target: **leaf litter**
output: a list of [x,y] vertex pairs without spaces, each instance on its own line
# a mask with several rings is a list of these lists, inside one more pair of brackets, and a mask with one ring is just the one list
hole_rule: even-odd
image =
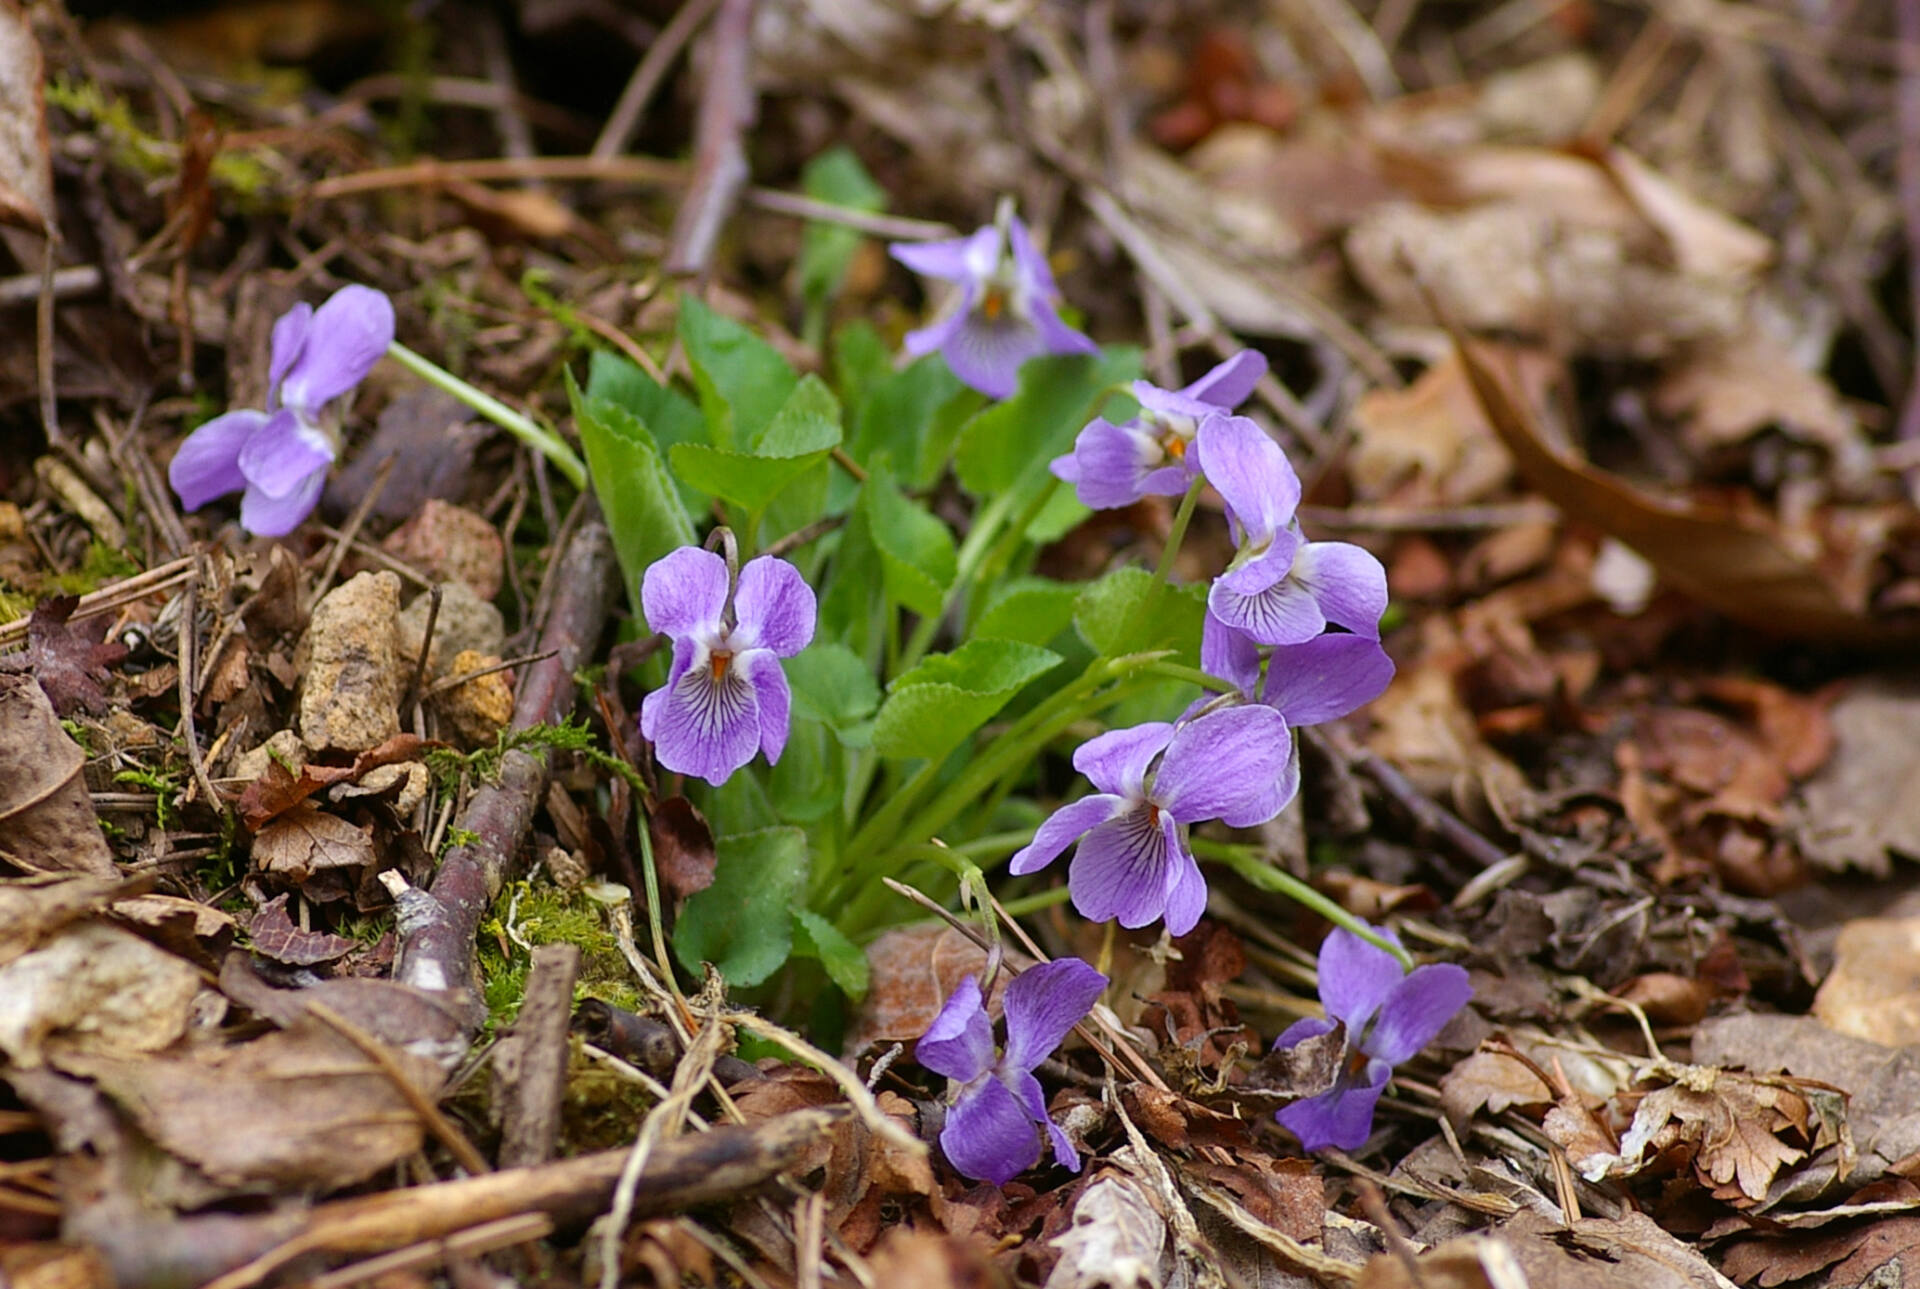
[[[0,299],[24,341],[0,359],[0,619],[0,1135],[0,1270],[102,1283],[263,1283],[392,1253],[572,1282],[1479,1285],[1893,1283],[1915,1244],[1914,1010],[1910,702],[1896,660],[1916,629],[1906,306],[1897,272],[1917,218],[1873,129],[1893,119],[1895,25],[1868,5],[1818,19],[1768,3],[1722,6],[1731,36],[1634,10],[1344,4],[1250,16],[1219,7],[938,5],[921,14],[727,1],[631,16],[524,2],[472,26],[430,11],[433,74],[386,68],[387,20],[320,10],[304,50],[248,46],[264,6],[78,19],[47,3],[0,14],[16,108],[0,165],[10,269]],[[966,395],[891,361],[915,300],[876,242],[976,226],[1012,192],[1086,333],[1140,343],[1143,370],[1171,389],[1250,340],[1273,367],[1250,407],[1302,462],[1308,535],[1360,541],[1389,568],[1395,683],[1378,702],[1303,740],[1302,846],[1261,828],[1196,833],[1223,863],[1206,919],[1186,937],[1076,926],[1041,882],[1003,923],[976,876],[1032,836],[1030,780],[975,827],[904,850],[900,876],[985,919],[839,929],[873,898],[789,861],[834,814],[835,776],[879,746],[951,754],[960,738],[872,689],[860,651],[926,647],[847,630],[847,653],[796,658],[794,742],[762,790],[694,800],[640,749],[631,718],[659,663],[608,649],[613,554],[552,463],[382,365],[367,379],[318,517],[285,542],[249,541],[213,510],[182,517],[166,487],[172,448],[214,409],[266,404],[265,331],[291,305],[360,279],[394,295],[411,335],[565,436],[605,416],[626,469],[768,541],[820,541],[939,631],[955,577],[1028,548],[965,545],[969,500],[1002,476]],[[1091,1165],[977,1186],[932,1151],[946,1106],[910,1050],[969,974],[998,1020],[1007,973],[1078,953],[1116,981],[1079,1036],[1037,1067],[1051,1115]],[[1339,1086],[1348,1033],[1269,1050],[1290,1022],[1318,1015],[1311,964],[1327,923],[1273,891],[1289,879],[1471,977],[1475,1001],[1397,1076],[1361,1146],[1305,1158],[1272,1111]],[[1176,529],[1173,499],[1147,496],[1110,523],[1025,495],[1036,572],[1139,571]],[[517,1041],[565,1049],[560,1094],[516,1075],[483,1092],[474,1070],[555,938],[581,945],[580,1032],[532,1014]],[[906,426],[890,460],[859,435],[754,453],[793,404],[741,394],[790,362],[829,378],[857,424]],[[792,1031],[722,1055],[726,986],[648,942],[652,877],[664,938],[776,965],[732,996]],[[1063,607],[1002,652],[1058,645],[1063,624],[1125,621],[1037,575],[1017,603]],[[500,1098],[550,1124],[562,1158],[494,1170]],[[1201,494],[1182,563],[1231,545],[1219,498]],[[707,452],[779,462],[773,482],[670,470]],[[988,730],[1025,720],[1032,701],[956,685]],[[594,140],[626,86],[655,107]],[[752,111],[712,90],[705,66],[735,66]],[[844,504],[869,472],[901,483],[884,503]],[[739,926],[723,918],[744,872],[762,886]],[[568,414],[567,383],[590,353],[600,373]],[[650,561],[680,538],[653,535],[618,554]],[[697,280],[672,287],[655,271],[670,250]],[[845,142],[854,174],[807,163]],[[299,93],[253,84],[263,56]],[[610,1208],[632,1225],[573,1239]]]

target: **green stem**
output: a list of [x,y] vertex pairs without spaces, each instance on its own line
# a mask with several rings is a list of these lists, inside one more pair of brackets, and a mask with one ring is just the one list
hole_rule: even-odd
[[947,598],[940,613],[923,617],[917,622],[895,669],[889,674],[896,675],[911,667],[924,655],[947,612],[967,590],[977,569],[1012,508],[1013,494],[1011,490],[995,497],[977,512],[966,536],[961,543],[956,556],[956,573],[952,591]]
[[1197,505],[1199,497],[1205,486],[1205,480],[1197,477],[1183,496],[1169,531],[1156,572],[1156,578],[1161,586],[1171,585],[1172,571],[1186,532]]
[[397,342],[390,342],[387,355],[430,384],[452,396],[514,435],[531,448],[545,456],[575,487],[584,490],[588,485],[587,470],[582,461],[558,435]]
[[945,760],[928,762],[857,831],[845,850],[852,867],[840,891],[854,890],[876,876],[885,851],[901,837],[915,843],[927,840],[1012,765],[1046,743],[1062,729],[1110,702],[1119,690],[1096,696],[1095,692],[1112,680],[1123,679],[1163,655],[1144,654],[1093,660],[1081,676],[1016,721],[976,755],[953,783],[908,824],[909,816],[935,782]]
[[1416,965],[1407,950],[1387,939],[1338,904],[1290,874],[1265,862],[1247,846],[1190,837],[1190,847],[1195,856],[1224,862],[1243,878],[1262,889],[1283,895],[1338,926],[1348,930],[1390,953],[1409,971]]
[[1066,885],[1058,885],[1036,893],[1002,901],[1001,906],[1010,917],[1018,918],[1066,902],[1070,893]]
[[671,960],[668,955],[661,913],[661,904],[657,868],[650,837],[650,821],[642,809],[638,827],[642,862],[642,874],[647,899],[649,927],[655,956],[663,976],[663,982],[678,995],[678,987]]
[[1174,663],[1162,661],[1149,664],[1144,671],[1170,679],[1194,684],[1203,689],[1221,693],[1237,693],[1238,687],[1232,682],[1210,674],[1202,670]]
[[984,583],[996,578],[1025,539],[1026,531],[1053,497],[1062,481],[1051,476],[1013,521],[981,562],[977,579]]

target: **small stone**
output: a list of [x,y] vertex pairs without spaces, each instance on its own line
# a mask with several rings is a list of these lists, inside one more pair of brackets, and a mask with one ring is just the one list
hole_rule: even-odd
[[[507,671],[494,671],[452,688],[439,696],[440,710],[458,736],[470,747],[491,743],[512,717],[514,691]],[[448,670],[449,677],[458,676],[498,664],[502,659],[466,650],[455,656]]]
[[398,653],[399,577],[390,571],[360,574],[326,595],[314,609],[304,647],[306,658],[299,709],[299,733],[308,747],[317,750],[366,751],[400,732],[398,703],[407,678]]
[[572,892],[580,889],[592,871],[584,854],[579,851],[571,851],[556,845],[549,848],[546,857],[546,867],[555,884],[563,891]]
[[290,729],[284,729],[274,733],[261,744],[237,756],[231,765],[230,776],[250,781],[257,780],[267,772],[271,762],[278,761],[297,773],[307,760],[307,749],[296,732]]
[[438,581],[465,582],[482,600],[492,600],[500,592],[505,554],[504,544],[498,531],[478,514],[441,500],[428,499],[417,515],[387,537],[381,545],[391,554],[423,571]]
[[356,782],[340,782],[329,789],[329,797],[337,802],[356,797],[383,796],[388,798],[396,815],[404,819],[412,815],[416,806],[424,799],[430,783],[429,771],[423,762],[405,761],[376,767],[366,773]]
[[[428,678],[436,681],[446,674],[446,664],[455,654],[470,651],[499,657],[504,651],[505,631],[501,612],[461,580],[442,583],[442,601],[433,626],[434,635],[427,664]],[[404,609],[399,618],[399,653],[411,667],[420,656],[427,620],[432,607],[432,592],[422,592]]]

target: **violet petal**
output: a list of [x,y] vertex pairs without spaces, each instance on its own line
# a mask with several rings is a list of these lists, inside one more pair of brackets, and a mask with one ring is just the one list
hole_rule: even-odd
[[349,284],[337,291],[314,312],[297,356],[278,384],[278,395],[282,404],[313,418],[325,403],[350,392],[371,371],[394,338],[395,321],[392,303],[384,293],[363,285]]
[[684,637],[675,642],[676,681],[652,692],[642,701],[642,733],[653,742],[656,759],[669,770],[705,779],[716,787],[751,760],[762,739],[755,688],[729,660],[716,673],[706,644]]
[[1107,821],[1129,808],[1129,799],[1116,795],[1097,793],[1079,799],[1055,811],[1037,830],[1033,841],[1012,856],[1008,871],[1015,876],[1026,875],[1046,867],[1068,846],[1090,829]]
[[1309,590],[1326,619],[1361,635],[1378,638],[1380,621],[1388,606],[1388,589],[1384,565],[1369,552],[1354,544],[1342,542],[1308,542],[1295,555],[1290,576]]
[[1088,831],[1082,839],[1070,864],[1068,884],[1072,902],[1081,915],[1095,922],[1117,919],[1124,928],[1144,926],[1163,916],[1168,885],[1168,869],[1178,848],[1175,822],[1163,812],[1143,803]]
[[1012,1091],[997,1078],[985,1077],[964,1089],[949,1110],[940,1137],[941,1146],[954,1167],[964,1175],[1002,1185],[1038,1162],[1040,1153],[1039,1136],[1031,1116]]
[[1153,758],[1164,750],[1175,735],[1175,726],[1164,722],[1149,722],[1106,732],[1084,742],[1074,751],[1073,766],[1103,792],[1137,799],[1143,797],[1145,775]]
[[1271,707],[1255,704],[1217,710],[1179,727],[1169,744],[1154,781],[1153,798],[1181,824],[1217,818],[1233,827],[1250,827],[1271,819],[1285,803],[1276,800],[1277,781],[1291,754],[1291,740],[1285,719]]
[[316,472],[324,472],[334,459],[332,444],[324,433],[311,425],[302,423],[294,411],[284,408],[271,414],[262,427],[242,445],[238,457],[238,465],[251,491],[256,491],[267,498],[281,498],[307,485]]
[[959,984],[915,1046],[913,1059],[925,1069],[965,1083],[985,1073],[993,1063],[992,1026],[977,977],[968,974]]
[[1036,1078],[1029,1072],[1017,1069],[1008,1071],[1001,1076],[1029,1115],[1046,1132],[1052,1147],[1055,1161],[1061,1167],[1077,1173],[1081,1167],[1081,1161],[1077,1151],[1065,1133],[1051,1118],[1048,1112],[1044,1092]]
[[1421,1052],[1473,995],[1467,972],[1455,964],[1428,964],[1415,969],[1398,982],[1376,1011],[1371,1029],[1361,1037],[1358,1046],[1369,1055],[1395,1065]]
[[258,536],[277,537],[290,533],[301,524],[316,506],[326,481],[326,469],[314,470],[304,481],[298,483],[281,496],[271,496],[251,486],[243,494],[239,521],[247,531]]
[[[1350,1032],[1357,1036],[1406,975],[1404,967],[1392,954],[1343,928],[1334,928],[1321,943],[1318,958],[1319,993],[1328,1016],[1345,1022]],[[1390,931],[1380,931],[1384,936],[1398,943]]]
[[1004,1001],[1008,1033],[1002,1070],[1032,1070],[1058,1047],[1075,1025],[1084,1018],[1109,983],[1108,978],[1078,958],[1064,957],[1026,970],[1007,985]]
[[678,548],[650,565],[643,576],[641,592],[642,610],[650,630],[676,637],[717,634],[728,589],[726,560],[714,552],[690,546]]
[[268,412],[240,408],[202,423],[181,444],[168,467],[169,482],[187,511],[196,511],[214,498],[245,488],[248,483],[238,463],[242,448],[269,420]]
[[1358,1149],[1371,1133],[1373,1114],[1391,1073],[1390,1067],[1379,1061],[1370,1061],[1364,1083],[1341,1086],[1315,1097],[1294,1102],[1278,1111],[1276,1117],[1280,1123],[1294,1133],[1305,1150],[1315,1151],[1331,1147],[1346,1150]]
[[764,555],[750,561],[741,570],[734,601],[737,626],[730,636],[742,648],[766,648],[782,658],[796,655],[811,642],[816,628],[817,606],[816,595],[795,566],[774,556]]
[[778,762],[789,733],[791,701],[789,683],[777,657],[771,650],[755,648],[735,654],[730,665],[753,687],[758,715],[759,747],[770,765]]
[[1362,635],[1328,633],[1295,645],[1276,646],[1272,651],[1261,700],[1279,711],[1295,729],[1341,718],[1377,698],[1387,687],[1395,673],[1394,665],[1378,641]]

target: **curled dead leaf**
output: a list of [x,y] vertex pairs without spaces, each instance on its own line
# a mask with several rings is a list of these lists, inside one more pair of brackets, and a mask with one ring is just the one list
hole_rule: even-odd
[[1675,587],[1740,623],[1772,635],[1870,645],[1888,645],[1920,638],[1920,621],[1870,617],[1865,605],[1842,598],[1834,579],[1816,560],[1794,551],[1771,519],[1750,509],[1714,502],[1655,498],[1549,444],[1528,402],[1514,394],[1477,346],[1455,326],[1449,326],[1469,378],[1490,422],[1528,483],[1572,516],[1618,539],[1640,553]]

